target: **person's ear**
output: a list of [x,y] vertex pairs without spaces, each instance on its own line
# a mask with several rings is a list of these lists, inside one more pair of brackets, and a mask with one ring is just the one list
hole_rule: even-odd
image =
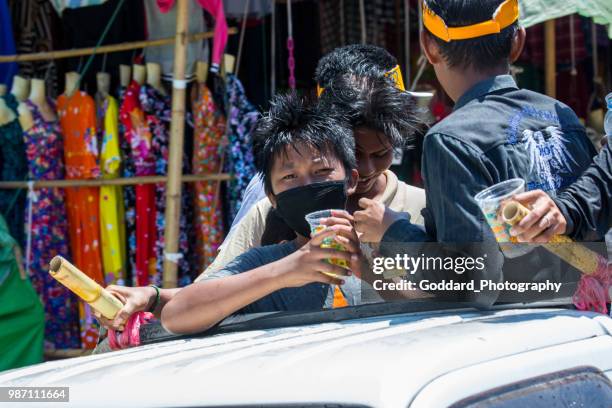
[[525,45],[526,39],[526,31],[524,27],[519,27],[512,41],[510,57],[510,63],[514,63],[521,55]]
[[274,194],[269,193],[267,196],[272,205],[273,208],[276,208],[277,206],[277,202]]
[[352,169],[348,179],[347,191],[347,195],[349,196],[355,193],[357,186],[359,175],[358,171],[356,169]]
[[420,42],[423,52],[430,64],[435,65],[441,63],[443,60],[439,47],[434,38],[428,33],[423,29],[420,34]]

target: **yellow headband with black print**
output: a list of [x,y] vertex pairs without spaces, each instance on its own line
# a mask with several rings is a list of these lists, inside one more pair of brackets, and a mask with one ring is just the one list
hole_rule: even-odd
[[[386,76],[392,79],[395,84],[396,88],[402,91],[405,91],[405,88],[402,75],[400,66],[397,65],[393,68],[384,74]],[[317,84],[317,96],[320,97],[323,92],[326,89]]]
[[449,42],[455,40],[462,40],[475,38],[498,33],[518,20],[519,16],[519,5],[518,0],[506,0],[497,8],[493,15],[491,20],[463,27],[448,27],[445,21],[428,7],[427,2],[423,0],[423,23],[430,33],[444,41]]

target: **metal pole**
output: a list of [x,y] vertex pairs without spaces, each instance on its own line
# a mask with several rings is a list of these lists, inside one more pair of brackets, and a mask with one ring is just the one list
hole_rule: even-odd
[[182,161],[184,138],[185,108],[186,85],[185,78],[185,72],[187,49],[188,10],[188,0],[177,0],[177,18],[175,42],[173,92],[172,90],[172,113],[170,135],[168,167],[168,181],[166,185],[166,201],[164,238],[165,246],[164,255],[163,288],[175,288],[177,284],[177,254],[179,247],[179,222],[181,207],[181,189]]

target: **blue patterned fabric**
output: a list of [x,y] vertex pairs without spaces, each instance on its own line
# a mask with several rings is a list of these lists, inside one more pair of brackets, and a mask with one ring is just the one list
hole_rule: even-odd
[[256,172],[255,169],[251,143],[251,136],[260,115],[254,106],[246,97],[243,86],[238,78],[232,74],[227,74],[227,83],[226,88],[228,105],[226,109],[228,118],[227,124],[228,130],[228,146],[226,151],[225,172],[230,173],[234,176],[228,183],[226,198],[228,209],[228,220],[230,224],[237,214],[241,205],[243,193]]

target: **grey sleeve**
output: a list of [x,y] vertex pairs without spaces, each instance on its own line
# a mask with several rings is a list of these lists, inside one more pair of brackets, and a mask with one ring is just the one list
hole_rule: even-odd
[[[495,182],[488,178],[489,171],[480,152],[453,138],[438,134],[431,134],[426,137],[424,145],[423,173],[427,198],[427,205],[424,212],[427,234],[423,233],[418,227],[405,220],[399,221],[392,225],[383,238],[381,245],[381,255],[388,257],[406,254],[411,257],[448,258],[470,257],[475,258],[484,257],[485,270],[469,271],[460,274],[455,271],[436,267],[416,270],[409,278],[414,281],[426,279],[430,281],[439,281],[451,279],[455,281],[486,280],[501,282],[503,278],[502,273],[503,257],[492,233],[474,198],[478,192],[491,185]],[[465,293],[463,300],[469,301],[481,306],[489,306],[497,299],[497,293],[484,291],[479,293]]]
[[609,141],[595,158],[593,163],[578,180],[555,198],[556,203],[568,222],[567,231],[572,238],[581,241],[592,241],[602,239],[612,224],[612,141]]

